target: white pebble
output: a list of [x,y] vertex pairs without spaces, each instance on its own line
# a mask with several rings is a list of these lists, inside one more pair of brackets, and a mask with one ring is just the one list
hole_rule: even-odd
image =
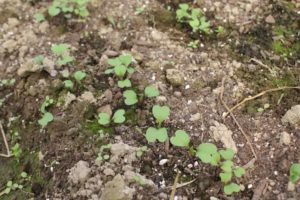
[[168,159],[163,159],[159,161],[159,165],[161,166],[166,164],[168,161]]

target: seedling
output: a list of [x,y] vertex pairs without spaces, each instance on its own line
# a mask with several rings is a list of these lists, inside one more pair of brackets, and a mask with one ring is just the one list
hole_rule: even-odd
[[17,79],[3,79],[1,80],[0,78],[0,87],[5,86],[13,86],[15,84],[16,80]]
[[289,178],[292,183],[295,183],[299,180],[300,176],[300,163],[294,163],[290,168],[290,174]]
[[118,87],[123,88],[127,87],[131,87],[132,85],[130,80],[128,79],[124,79],[126,80],[119,80],[118,83]]
[[12,147],[11,151],[12,149],[12,155],[18,160],[19,160],[21,156],[22,150],[20,147],[19,143],[17,143]]
[[189,42],[188,47],[193,49],[197,49],[199,46],[199,40],[197,40]]
[[[124,115],[125,114],[125,110],[124,109],[120,109],[118,110],[114,113],[114,114],[112,118],[112,121],[117,124],[121,124],[125,122],[126,119]],[[98,123],[101,125],[108,125],[112,122],[111,121],[109,114],[108,114],[104,112],[101,113],[100,112],[98,116],[99,120],[98,118]]]
[[141,7],[136,8],[135,15],[139,15],[143,13],[145,10],[146,6],[144,5]]
[[[12,191],[21,190],[25,187],[23,185],[12,181],[13,180],[11,180],[7,182],[6,185],[5,189],[1,192],[0,193],[0,197],[4,195],[6,195],[10,193]],[[27,181],[31,179],[30,178],[26,172],[22,172],[20,175],[22,179]]]
[[270,104],[267,103],[263,105],[263,108],[261,107],[257,109],[257,112],[263,112],[267,109],[270,108]]
[[61,13],[61,12],[67,14],[67,13],[71,13],[77,15],[81,17],[85,17],[89,16],[89,12],[87,9],[87,4],[88,4],[90,0],[54,0],[52,4],[48,9],[48,12],[51,17],[55,16]]
[[112,146],[112,144],[108,143],[110,144],[104,145],[101,146],[97,157],[96,160],[100,161],[107,160],[110,158],[109,154],[105,154],[104,152],[105,150],[109,150]]
[[187,148],[189,147],[190,139],[189,135],[183,130],[178,130],[174,133],[176,134],[170,138],[170,141],[172,145],[179,147],[187,147]]
[[146,132],[146,137],[147,141],[151,143],[156,141],[157,140],[160,142],[165,142],[168,138],[167,129],[165,128],[161,128],[161,124],[169,117],[170,111],[169,107],[165,106],[154,105],[152,109],[153,116],[155,117],[158,127],[149,127]]
[[62,66],[72,62],[75,59],[71,56],[70,55],[70,46],[68,44],[62,43],[60,44],[56,44],[52,45],[51,50],[54,55],[58,57],[57,64],[60,66]]
[[41,106],[40,110],[43,115],[41,119],[39,120],[38,121],[38,122],[42,127],[43,128],[47,126],[49,122],[53,121],[54,117],[53,117],[52,113],[46,111],[46,108],[53,104],[54,102],[55,101],[48,96],[46,96],[45,100]]
[[37,64],[42,65],[45,58],[43,55],[36,55],[38,56],[34,57],[34,60]]
[[65,88],[69,89],[73,89],[74,85],[74,83],[70,80],[65,80],[64,83]]
[[218,26],[215,31],[216,33],[221,34],[225,32],[225,28],[222,26]]
[[158,96],[160,94],[158,90],[155,86],[149,85],[151,86],[147,86],[144,91],[146,97],[150,97],[149,98]]
[[45,19],[45,17],[43,13],[36,13],[34,16],[35,21],[39,23],[43,22]]
[[192,8],[191,10],[188,4],[179,4],[179,8],[176,12],[176,16],[178,21],[182,23],[185,23],[189,24],[193,31],[194,32],[200,31],[208,34],[210,30],[210,24],[206,19],[202,12],[199,8]]
[[137,93],[136,95],[135,91],[131,90],[126,90],[125,92],[124,90],[123,96],[125,99],[125,101],[124,101],[126,105],[130,105],[128,106],[136,104],[138,102]]
[[136,153],[137,157],[142,157],[144,153],[148,150],[148,147],[146,146],[145,146],[138,148],[138,149]]
[[235,192],[239,192],[240,190],[240,186],[235,183],[231,182],[234,174],[236,178],[238,178],[242,177],[245,173],[245,169],[241,167],[235,166],[232,160],[233,159],[235,154],[233,150],[229,149],[223,150],[219,150],[219,152],[217,148],[214,144],[208,143],[203,143],[198,146],[197,150],[196,155],[202,162],[216,166],[220,167],[221,171],[219,175],[221,179],[221,181],[225,184],[224,187],[224,192],[226,195],[230,195]]
[[78,83],[82,83],[80,82],[86,77],[86,73],[82,71],[78,70],[80,71],[76,71],[73,75],[75,79]]
[[131,73],[135,72],[134,71],[134,69],[128,66],[131,64],[132,60],[132,56],[129,54],[125,54],[117,57],[116,58],[108,59],[108,64],[114,68],[107,69],[105,72],[107,74],[115,73],[114,74],[119,78],[117,79],[123,80],[123,79],[126,74],[126,72]]

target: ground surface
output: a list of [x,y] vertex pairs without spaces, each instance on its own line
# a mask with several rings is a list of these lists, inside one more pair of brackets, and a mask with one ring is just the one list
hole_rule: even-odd
[[[23,170],[31,176],[30,180],[23,180],[24,190],[16,190],[7,195],[0,196],[0,199],[144,199],[168,199],[171,191],[168,187],[173,185],[178,169],[183,173],[178,183],[195,181],[176,190],[176,199],[295,199],[300,199],[300,187],[288,188],[289,167],[292,163],[300,161],[300,130],[296,123],[286,123],[281,119],[291,107],[300,104],[300,90],[288,89],[269,93],[244,104],[232,112],[249,138],[257,157],[251,166],[254,156],[246,139],[230,115],[223,117],[227,111],[220,99],[220,93],[224,90],[223,101],[231,108],[244,98],[272,88],[300,85],[299,61],[300,57],[300,5],[298,1],[264,0],[223,1],[201,0],[197,1],[131,0],[93,0],[89,6],[91,15],[84,21],[75,18],[69,19],[60,16],[46,19],[43,23],[34,22],[33,16],[36,12],[41,11],[49,5],[49,1],[39,0],[0,0],[0,79],[17,79],[14,86],[0,86],[0,99],[4,101],[0,108],[0,116],[8,142],[11,147],[19,143],[22,150],[20,159],[0,157],[0,192],[9,180],[20,181],[19,175]],[[203,142],[214,142],[221,148],[227,145],[223,140],[217,142],[216,133],[220,128],[221,133],[231,133],[237,152],[235,163],[248,166],[246,175],[238,181],[243,187],[243,191],[229,197],[224,195],[217,169],[204,164],[184,150],[163,144],[148,144],[144,136],[147,127],[154,123],[149,112],[154,101],[171,107],[171,116],[165,124],[171,132],[178,128],[186,130],[190,135],[195,146]],[[114,79],[104,74],[107,58],[128,52],[133,56],[136,72],[131,76],[138,90],[151,83],[159,88],[161,95],[154,100],[147,100],[128,110],[128,121],[123,125],[105,129],[97,124],[97,114],[104,109],[124,108],[121,91],[115,85]],[[192,33],[189,28],[176,22],[175,12],[180,2],[187,2],[204,10],[213,27],[225,26],[225,33],[207,35]],[[31,59],[41,54],[52,60],[51,44],[68,43],[74,49],[71,53],[77,61],[70,65],[41,70],[31,68]],[[63,87],[63,78],[60,73],[64,68],[72,72],[83,69],[88,75],[82,85],[69,93]],[[48,107],[55,119],[43,131],[37,122],[41,118],[40,107],[47,95],[55,100],[55,105]],[[100,148],[107,144],[112,144],[111,148],[104,151],[111,156],[108,161],[96,161]],[[199,39],[201,45],[195,49],[188,48],[187,43]],[[140,157],[136,156],[138,149],[147,144],[149,150]],[[175,77],[167,77],[168,69],[175,69]],[[145,11],[140,14],[135,14],[136,9],[145,6]],[[261,112],[256,111],[267,104],[271,106]],[[5,152],[4,142],[0,140],[1,152]],[[27,69],[26,73],[20,73],[20,68]],[[279,48],[274,41],[281,41]]]

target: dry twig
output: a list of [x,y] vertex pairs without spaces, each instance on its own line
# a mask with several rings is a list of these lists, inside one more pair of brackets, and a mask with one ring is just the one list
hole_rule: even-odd
[[6,138],[3,127],[1,121],[0,122],[0,129],[4,143],[7,151],[7,154],[0,154],[1,157],[7,157],[5,158],[11,157],[10,149],[9,148]]
[[300,91],[300,87],[290,87],[286,86],[284,87],[274,88],[260,92],[260,93],[254,96],[250,96],[246,98],[228,110],[228,112],[225,116],[229,115],[227,114],[234,111],[232,110],[234,110],[242,105],[248,101],[255,99],[264,95],[271,92],[274,92],[282,90],[291,89],[299,89]]
[[172,191],[170,196],[170,200],[174,200],[175,195],[177,187],[177,184],[179,180],[180,175],[180,171],[178,169],[176,177],[174,181],[174,183],[172,187]]
[[222,84],[220,96],[220,100],[223,105],[226,109],[229,114],[230,114],[232,118],[235,122],[241,132],[245,138],[247,142],[248,146],[249,145],[253,155],[256,160],[257,158],[257,156],[253,147],[247,135],[244,131],[242,127],[239,123],[230,109],[227,104],[223,101],[224,89],[225,78],[222,79]]

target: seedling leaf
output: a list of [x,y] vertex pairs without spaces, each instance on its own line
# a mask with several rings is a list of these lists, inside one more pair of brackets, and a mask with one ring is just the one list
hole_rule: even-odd
[[74,85],[72,81],[70,80],[65,80],[64,82],[64,86],[67,88],[72,89]]
[[155,97],[159,95],[159,92],[157,88],[151,85],[146,87],[144,93],[145,91],[145,96],[150,97]]
[[131,81],[128,79],[124,79],[126,80],[120,80],[118,81],[118,85],[120,88],[131,87]]
[[128,65],[131,64],[132,60],[132,56],[129,54],[124,54],[126,55],[121,55],[118,57],[122,64],[126,66],[126,67],[130,66]]
[[170,108],[166,106],[162,106],[156,105],[154,107],[153,105],[152,112],[153,114],[159,124],[160,124],[168,118],[170,114]]
[[220,156],[217,150],[217,148],[214,144],[210,143],[203,143],[198,146],[196,155],[200,158],[201,161],[205,163],[209,163],[213,165],[217,165],[220,159]]
[[124,113],[125,115],[125,111],[124,109],[120,109],[118,110],[114,113],[113,118],[114,123],[123,123],[125,120]]
[[235,152],[231,149],[228,149],[224,150],[220,150],[219,152],[223,159],[224,158],[226,160],[232,160],[234,156]]
[[292,183],[296,183],[299,179],[300,175],[300,163],[294,163],[290,168],[290,180]]
[[82,71],[76,71],[73,76],[74,76],[75,79],[79,82],[80,82],[86,77],[86,73]]
[[123,94],[123,95],[125,99],[125,104],[128,105],[133,105],[137,103],[138,101],[136,93],[132,90],[126,90]]
[[110,122],[110,116],[106,113],[102,112],[101,114],[100,112],[98,116],[99,120],[98,118],[98,123],[101,125],[108,125]]
[[61,43],[63,44],[56,44],[52,45],[51,50],[54,54],[58,56],[62,55],[69,49],[69,45],[67,44]]
[[223,183],[227,183],[231,181],[232,175],[232,173],[230,172],[226,172],[224,173],[220,173],[219,175],[221,179],[221,180]]
[[179,147],[188,147],[189,145],[190,139],[189,135],[184,131],[182,130],[178,130],[175,132],[175,136],[171,137],[170,141],[172,144],[173,145]]
[[115,66],[114,71],[115,73],[119,78],[123,78],[126,73],[127,68],[123,65],[117,65],[119,66]]
[[224,162],[223,161],[221,168],[224,172],[232,172],[232,169],[233,165],[234,165],[232,161],[228,160]]
[[45,112],[47,113],[44,113],[43,117],[39,120],[38,121],[39,124],[44,128],[49,122],[53,121],[54,117],[53,116],[50,112]]
[[229,184],[224,186],[224,192],[226,195],[230,195],[235,192],[239,192],[240,190],[240,186],[235,183],[231,183]]
[[239,178],[243,176],[245,173],[245,169],[242,167],[237,167],[234,171],[235,176]]
[[146,132],[146,138],[149,143],[154,142],[157,140],[160,142],[165,142],[168,138],[167,129],[165,128],[161,128],[157,129],[152,127],[149,127]]

